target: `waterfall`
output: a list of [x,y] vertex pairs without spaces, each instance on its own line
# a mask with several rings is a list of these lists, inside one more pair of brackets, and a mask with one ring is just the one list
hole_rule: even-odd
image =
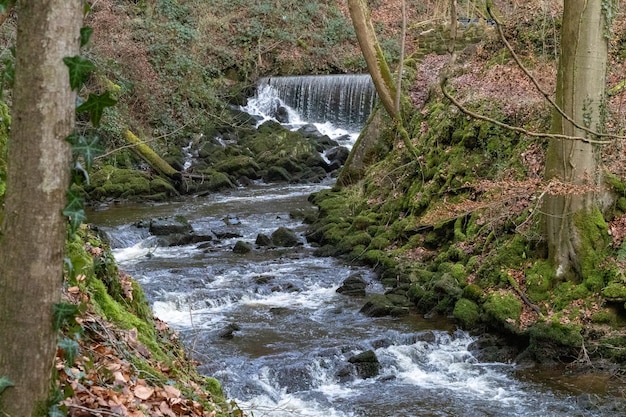
[[257,97],[262,94],[267,94],[268,87],[285,104],[297,112],[301,118],[313,123],[324,123],[328,122],[339,128],[358,131],[362,128],[374,107],[377,100],[377,95],[369,74],[355,74],[351,75],[296,76],[282,77],[272,77],[262,78],[259,82],[257,93]]

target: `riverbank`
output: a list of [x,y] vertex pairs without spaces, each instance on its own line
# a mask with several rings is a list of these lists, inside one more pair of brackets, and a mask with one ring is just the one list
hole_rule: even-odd
[[189,358],[177,332],[166,323],[155,317],[141,287],[128,275],[118,269],[110,249],[96,229],[84,225],[76,237],[67,244],[66,255],[73,268],[67,272],[57,323],[61,334],[55,366],[54,392],[51,399],[50,415],[88,416],[99,415],[134,416],[177,416],[181,415],[202,417],[243,416],[235,404],[226,402],[220,383],[216,379],[200,375],[196,369],[197,363]]

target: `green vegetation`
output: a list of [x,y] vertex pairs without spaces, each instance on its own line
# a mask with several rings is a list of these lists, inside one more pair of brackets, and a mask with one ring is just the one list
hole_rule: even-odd
[[187,357],[176,333],[170,330],[166,324],[153,317],[150,307],[140,286],[129,276],[117,270],[111,251],[95,232],[84,225],[67,244],[66,252],[68,269],[65,289],[66,299],[59,307],[65,312],[59,326],[64,334],[60,344],[62,356],[58,358],[57,370],[64,369],[57,376],[59,386],[56,396],[54,410],[66,412],[73,405],[80,405],[85,391],[76,391],[71,387],[81,384],[97,386],[96,395],[104,399],[117,395],[119,404],[124,404],[125,398],[119,395],[121,388],[134,390],[135,396],[131,395],[126,406],[135,408],[138,397],[146,401],[140,405],[145,411],[159,406],[160,400],[151,402],[152,393],[164,391],[165,398],[178,398],[170,404],[179,412],[194,415],[201,410],[215,410],[218,416],[228,416],[232,414],[217,380],[199,375],[195,367]]

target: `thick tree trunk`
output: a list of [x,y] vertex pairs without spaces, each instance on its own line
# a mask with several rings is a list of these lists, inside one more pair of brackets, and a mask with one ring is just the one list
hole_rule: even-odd
[[[560,140],[552,139],[549,145],[546,161],[546,179],[562,183],[562,192],[549,194],[544,204],[546,231],[550,258],[554,263],[559,277],[579,279],[585,275],[585,258],[603,242],[590,242],[592,229],[601,225],[590,226],[589,219],[599,219],[599,188],[601,183],[599,167],[599,153],[595,145],[581,141]],[[597,131],[603,131],[602,109],[604,105],[605,77],[608,44],[605,34],[605,22],[600,1],[568,0],[565,4],[562,31],[562,47],[558,73],[556,103],[578,124]],[[587,132],[576,127],[555,111],[552,132],[581,137],[590,136]]]
[[12,124],[8,154],[8,169],[5,208],[0,245],[0,377],[8,377],[14,385],[0,394],[0,410],[13,417],[31,416],[34,412],[40,413],[44,407],[50,385],[56,347],[56,334],[52,324],[53,306],[60,300],[66,219],[62,215],[68,183],[71,157],[69,145],[65,139],[72,131],[75,115],[75,93],[70,90],[68,70],[62,60],[66,57],[78,54],[83,0],[21,0],[19,4],[16,58],[16,75],[13,93]]

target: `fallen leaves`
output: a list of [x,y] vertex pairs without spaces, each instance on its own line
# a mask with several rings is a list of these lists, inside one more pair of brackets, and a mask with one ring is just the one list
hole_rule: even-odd
[[[56,359],[57,379],[58,390],[67,396],[57,407],[72,417],[101,416],[140,417],[147,416],[167,416],[216,417],[216,411],[206,406],[213,404],[211,395],[202,388],[202,382],[196,383],[194,379],[203,379],[198,374],[182,375],[195,368],[185,358],[177,336],[164,321],[155,319],[155,328],[158,340],[175,352],[173,362],[166,364],[156,360],[148,348],[141,342],[137,329],[124,330],[97,315],[91,308],[76,319],[83,329],[83,335],[77,340],[80,352],[69,364],[59,349]],[[66,297],[70,300],[90,299],[78,285],[67,288]],[[132,285],[131,277],[127,277],[128,281]]]

